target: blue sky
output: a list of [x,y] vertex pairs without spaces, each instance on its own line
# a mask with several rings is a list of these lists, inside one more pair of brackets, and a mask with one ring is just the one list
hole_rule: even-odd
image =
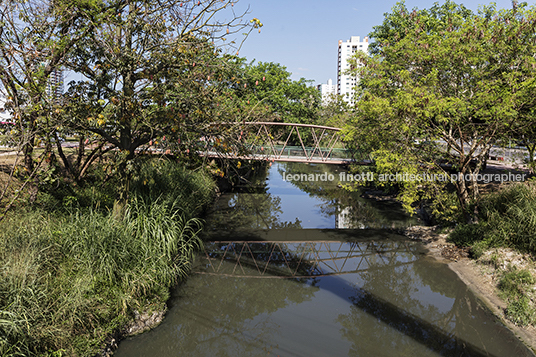
[[[243,45],[239,56],[252,60],[281,63],[292,75],[292,79],[304,78],[313,80],[313,84],[326,83],[330,77],[336,83],[337,48],[338,40],[348,41],[351,36],[367,36],[374,26],[382,23],[384,16],[396,4],[397,0],[376,0],[372,1],[358,0],[351,1],[347,0],[240,0],[235,10],[250,8],[249,18],[258,17],[264,25],[260,33],[253,32]],[[421,9],[430,7],[434,1],[406,0],[406,6],[410,9],[416,7]],[[490,4],[481,0],[454,1],[462,4],[475,12],[481,4]],[[511,0],[496,0],[497,8],[511,8]],[[531,5],[535,1],[526,1]]]

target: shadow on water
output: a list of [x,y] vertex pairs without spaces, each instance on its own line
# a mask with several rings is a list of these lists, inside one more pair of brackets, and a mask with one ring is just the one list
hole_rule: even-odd
[[[340,348],[342,338],[350,343],[345,354],[352,355],[427,355],[426,351],[443,356],[528,356],[532,354],[516,340],[514,336],[497,324],[452,273],[439,264],[431,265],[420,254],[419,244],[387,234],[381,240],[361,239],[350,242],[325,241],[321,242],[222,242],[209,245],[207,255],[216,261],[199,260],[196,270],[200,275],[193,276],[191,280],[202,279],[190,291],[187,284],[178,293],[163,324],[153,331],[137,339],[146,346],[126,346],[118,356],[175,356],[178,349],[184,353],[208,356],[214,351],[220,351],[220,355],[234,355],[239,356],[260,355],[258,345],[265,351],[275,350],[282,355],[326,355],[312,351],[306,354],[295,353],[305,347],[302,343],[297,346],[278,342],[289,332],[280,332],[282,323],[265,318],[283,310],[287,316],[301,304],[315,301],[320,290],[332,294],[328,304],[341,305],[334,300],[346,301],[350,308],[330,316],[328,320],[336,319],[339,342],[326,343],[328,349]],[[325,331],[321,322],[312,335],[316,341],[323,340]],[[419,296],[418,288],[431,287],[428,296]],[[334,262],[346,260],[346,264],[341,270],[333,268]],[[331,272],[319,267],[320,262],[332,259],[326,266],[331,267]],[[201,275],[212,270],[211,264],[219,269],[213,274]],[[299,329],[311,328],[299,322]],[[437,297],[446,297],[448,303],[440,301]],[[422,345],[420,351],[414,344]],[[362,269],[355,269],[360,263]],[[297,273],[292,278],[290,272]]]
[[[495,354],[487,351],[483,348],[475,345],[462,337],[456,336],[452,333],[417,316],[374,294],[361,288],[357,288],[355,292],[355,296],[349,297],[355,308],[370,315],[390,328],[394,329],[424,346],[428,349],[444,356],[508,356],[513,352],[510,348],[502,354]],[[337,295],[342,290],[349,288],[348,283],[340,279],[334,278],[330,286],[341,285],[336,289],[330,289],[331,292]],[[351,315],[357,316],[345,316],[338,318],[342,321],[355,321],[360,314],[353,309]],[[356,347],[364,342],[360,340],[354,342],[353,350],[359,351],[361,349]],[[517,348],[516,354],[521,356],[532,354],[527,354],[528,350],[524,353],[522,352],[523,348]],[[347,330],[353,333],[359,329],[351,325]],[[375,345],[374,350],[381,351],[381,345]],[[458,303],[459,297],[456,297],[455,305]],[[349,298],[346,296],[339,296],[342,298]],[[366,328],[374,328],[371,325]],[[391,340],[386,343],[392,343]]]
[[[343,336],[352,342],[351,355],[362,353],[366,343],[359,331],[365,331],[369,337],[374,330],[376,336],[384,336],[371,345],[369,353],[378,354],[387,345],[406,346],[408,342],[387,330],[393,329],[437,354],[447,356],[510,356],[514,353],[520,356],[533,356],[531,352],[503,327],[499,333],[502,340],[499,344],[481,340],[475,333],[476,329],[483,329],[482,335],[490,339],[497,338],[497,331],[500,326],[450,270],[439,264],[431,265],[421,256],[423,252],[420,244],[398,237],[390,232],[380,230],[355,232],[326,230],[314,232],[324,240],[318,241],[301,240],[300,235],[310,236],[306,230],[294,230],[292,236],[295,240],[291,243],[279,241],[242,241],[209,243],[205,267],[222,266],[220,262],[227,261],[229,269],[220,271],[213,270],[214,274],[247,278],[286,278],[298,283],[304,283],[308,276],[314,285],[352,303],[350,313],[340,315],[337,320],[343,327]],[[432,301],[412,298],[412,287],[425,285],[453,300],[450,309],[441,313]],[[355,269],[356,265],[348,264],[346,270],[333,268],[335,261],[364,259],[370,257],[362,270]],[[357,286],[342,278],[343,274],[361,274],[361,283]],[[371,316],[376,323],[363,325],[363,313]],[[319,268],[319,263],[330,259],[331,271]],[[315,246],[328,251],[314,251]],[[342,244],[347,246],[340,256]],[[333,251],[329,251],[328,245],[334,247]],[[271,232],[262,232],[269,237]]]
[[512,333],[502,326],[447,266],[426,258],[422,245],[398,235],[387,227],[398,228],[415,223],[392,204],[388,207],[346,195],[333,183],[321,186],[314,183],[292,183],[281,180],[281,170],[288,172],[317,172],[322,166],[274,165],[269,174],[269,185],[263,177],[254,187],[222,196],[208,219],[205,234],[206,250],[196,261],[193,276],[175,291],[165,321],[154,330],[121,343],[116,356],[174,356],[178,353],[198,356],[248,356],[271,355],[291,356],[376,355],[513,356],[535,356]]

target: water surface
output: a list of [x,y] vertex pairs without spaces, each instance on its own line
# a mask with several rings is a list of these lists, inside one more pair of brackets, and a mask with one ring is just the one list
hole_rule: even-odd
[[350,195],[337,188],[337,182],[290,182],[282,180],[282,172],[308,172],[327,169],[318,165],[275,165],[269,169],[268,175],[240,192],[221,196],[208,220],[206,236],[210,241],[195,262],[192,276],[173,292],[169,311],[161,325],[150,332],[122,341],[116,356],[464,356],[533,356],[531,352],[485,308],[447,266],[425,256],[423,245],[396,234],[392,229],[415,223],[415,219],[407,216],[395,203],[386,205],[362,199],[359,194]]

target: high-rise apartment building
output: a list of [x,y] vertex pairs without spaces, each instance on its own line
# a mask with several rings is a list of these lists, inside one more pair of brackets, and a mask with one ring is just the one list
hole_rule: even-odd
[[362,51],[368,54],[368,37],[365,37],[363,41],[360,41],[360,36],[351,36],[350,40],[345,42],[339,39],[338,48],[338,66],[337,89],[337,94],[342,95],[347,102],[352,102],[355,92],[354,88],[357,84],[358,78],[354,76],[346,75],[345,71],[349,69],[348,59],[357,51]]
[[53,100],[55,104],[58,104],[63,94],[64,86],[63,69],[54,69],[50,75],[47,84],[47,95]]
[[[64,89],[63,69],[55,69],[51,73],[47,83],[46,93],[52,104],[60,104]],[[6,96],[4,91],[0,87],[0,123],[11,122],[12,120],[12,116],[6,107]]]
[[332,99],[332,95],[334,95],[338,92],[336,92],[336,87],[333,83],[331,79],[329,79],[327,83],[328,84],[321,84],[317,86],[317,88],[320,92],[322,97],[322,103],[323,105],[327,105],[330,101]]

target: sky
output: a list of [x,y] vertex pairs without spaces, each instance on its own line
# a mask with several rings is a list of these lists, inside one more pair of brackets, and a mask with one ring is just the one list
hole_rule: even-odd
[[[389,12],[398,0],[322,0],[242,0],[234,7],[237,12],[249,8],[248,18],[259,18],[263,25],[260,33],[252,32],[242,46],[239,55],[250,60],[279,63],[287,68],[292,74],[291,78],[295,80],[303,78],[313,81],[312,85],[327,83],[327,79],[332,79],[335,85],[337,77],[337,52],[339,40],[347,41],[352,36],[358,36],[362,39],[370,33],[373,27],[383,22],[384,14]],[[406,0],[406,7],[422,9],[431,7],[434,1]],[[491,3],[484,0],[455,0],[456,3],[462,3],[471,10],[478,11],[479,5]],[[511,0],[496,0],[497,8],[511,8]],[[534,5],[535,1],[528,0],[527,4]]]

